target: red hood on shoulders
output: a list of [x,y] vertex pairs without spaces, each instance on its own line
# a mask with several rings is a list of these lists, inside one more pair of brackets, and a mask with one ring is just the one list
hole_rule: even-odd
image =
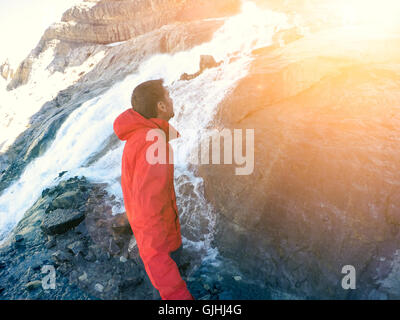
[[162,129],[165,133],[168,141],[169,141],[181,136],[179,132],[170,124],[166,121],[162,119],[157,118],[153,118],[147,119],[137,112],[130,108],[125,111],[118,116],[115,120],[113,126],[114,131],[117,136],[120,140],[125,141],[129,139],[138,129],[148,128],[150,129],[154,128],[158,128]]

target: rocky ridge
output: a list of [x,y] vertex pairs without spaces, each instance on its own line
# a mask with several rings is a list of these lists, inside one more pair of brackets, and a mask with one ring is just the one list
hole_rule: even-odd
[[[104,190],[105,184],[92,184],[83,177],[75,177],[60,182],[57,186],[43,191],[42,195],[28,211],[7,240],[0,245],[0,300],[21,299],[62,300],[82,300],[105,299],[142,300],[153,299],[152,290],[145,280],[146,274],[137,249],[135,240],[125,213],[112,216],[112,207],[115,199]],[[225,270],[200,262],[190,251],[184,250],[181,259],[181,274],[188,284],[189,289],[196,299],[218,300],[222,299],[271,297],[269,292],[233,273],[234,265]],[[46,287],[48,271],[53,269],[55,273],[55,288]]]
[[169,0],[165,1],[135,0],[114,1],[110,0],[100,0],[98,1],[85,1],[66,11],[62,17],[62,21],[54,24],[46,30],[38,45],[24,61],[20,64],[7,88],[11,90],[27,83],[34,62],[42,52],[46,51],[51,46],[55,47],[55,60],[60,60],[55,71],[61,71],[71,63],[76,65],[81,63],[101,45],[126,41],[169,25],[212,19],[230,16],[239,12],[240,0],[223,0],[218,2],[207,0],[198,1],[190,0]]
[[[61,183],[53,188],[44,190],[42,195],[26,214],[7,241],[0,246],[1,274],[0,288],[2,288],[1,299],[121,299],[151,299],[151,289],[147,288],[143,280],[145,275],[144,269],[139,262],[139,257],[132,232],[124,214],[113,216],[110,209],[114,199],[108,196],[101,184],[91,184],[84,178],[75,177]],[[45,275],[41,271],[44,266],[51,266],[55,268],[56,276],[56,288],[45,290],[42,286],[42,280]]]

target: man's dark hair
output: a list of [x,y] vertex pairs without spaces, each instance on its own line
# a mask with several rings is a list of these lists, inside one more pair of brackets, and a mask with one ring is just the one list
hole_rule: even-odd
[[142,83],[136,87],[133,91],[131,99],[132,108],[144,117],[148,119],[157,117],[157,103],[161,101],[165,101],[165,89],[163,85],[163,79],[156,80],[152,80]]

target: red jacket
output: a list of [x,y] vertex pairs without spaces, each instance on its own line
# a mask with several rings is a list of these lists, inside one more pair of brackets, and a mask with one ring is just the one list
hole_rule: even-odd
[[[180,274],[176,264],[169,254],[179,248],[182,244],[179,219],[174,188],[174,169],[172,149],[168,141],[181,135],[165,120],[156,118],[146,119],[131,108],[118,116],[114,122],[113,129],[119,140],[126,141],[122,158],[121,184],[127,216],[136,239],[140,255],[142,259],[147,273],[154,287],[158,289],[163,300],[185,300],[193,298]],[[157,142],[157,146],[164,145],[167,163],[150,164],[146,157],[146,153],[149,147],[153,145],[153,151],[155,142]],[[151,141],[146,141],[146,135],[150,129],[161,129],[160,133],[165,133],[164,139]]]

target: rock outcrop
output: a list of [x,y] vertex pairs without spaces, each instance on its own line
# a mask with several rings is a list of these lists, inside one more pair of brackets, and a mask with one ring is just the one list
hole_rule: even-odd
[[[12,236],[0,247],[0,259],[2,266],[0,273],[0,286],[3,290],[0,294],[0,299],[94,299],[98,298],[119,299],[148,299],[150,290],[143,281],[145,274],[143,268],[137,263],[138,251],[128,251],[132,233],[113,233],[112,226],[120,223],[123,215],[112,216],[110,205],[113,201],[102,188],[101,184],[91,184],[84,178],[75,177],[61,183],[55,187],[43,191],[42,195],[28,211],[13,232]],[[56,285],[54,289],[48,291],[42,287],[42,280],[45,275],[40,271],[46,266],[54,269]],[[62,198],[62,209],[53,210],[56,200]],[[103,290],[97,290],[101,285]]]
[[[76,177],[60,182],[57,186],[44,190],[33,206],[28,210],[8,240],[0,246],[0,300],[22,299],[75,300],[105,299],[109,300],[120,299],[144,300],[153,298],[152,289],[145,280],[146,274],[138,253],[136,243],[125,213],[112,216],[112,205],[115,205],[115,197],[108,194],[104,189],[106,184],[91,184],[83,177]],[[195,253],[183,250],[180,269],[182,277],[186,280],[192,294],[198,299],[232,299],[236,296],[240,298],[270,298],[269,292],[248,282],[236,274],[233,268],[222,270],[201,262]],[[67,212],[76,212],[76,206],[83,218],[73,224],[63,224],[62,232],[49,233],[42,227],[49,222],[49,217],[62,215],[64,219],[68,217]],[[55,274],[55,288],[43,288],[43,282],[48,274],[42,270],[53,270]],[[54,200],[63,198],[62,205],[65,209],[54,209]]]
[[8,86],[9,91],[27,83],[32,66],[32,62],[44,51],[50,46],[55,46],[55,61],[59,60],[58,64],[59,68],[55,71],[60,71],[69,64],[63,63],[66,57],[70,56],[74,58],[74,64],[79,65],[80,60],[85,59],[84,54],[81,58],[77,57],[75,50],[84,47],[89,55],[97,48],[92,46],[121,42],[125,41],[161,28],[167,25],[204,20],[205,19],[225,17],[238,13],[240,9],[240,0],[221,0],[217,2],[212,0],[155,0],[100,0],[98,1],[86,1],[70,9],[64,13],[61,22],[55,23],[46,30],[38,45],[22,63],[16,71],[14,79]]
[[180,80],[185,80],[185,81],[194,79],[204,72],[204,70],[211,68],[217,67],[223,63],[223,61],[221,61],[217,63],[212,55],[201,55],[200,57],[200,61],[199,66],[200,70],[194,74],[189,74],[185,73],[181,75]]
[[[220,213],[216,238],[221,253],[234,258],[248,274],[258,277],[270,286],[306,298],[400,298],[399,282],[385,280],[400,277],[395,261],[400,252],[400,170],[399,119],[398,110],[400,99],[400,38],[398,34],[364,33],[363,29],[325,31],[296,41],[284,47],[271,51],[257,50],[249,73],[225,99],[219,106],[216,128],[254,129],[255,145],[255,159],[254,172],[247,176],[235,175],[236,165],[202,165],[199,172],[205,181],[206,195]],[[353,265],[357,272],[357,290],[345,290],[341,287],[342,269],[346,265]]]
[[72,8],[63,14],[62,22],[55,24],[46,31],[44,38],[49,39],[55,38],[63,40],[103,44],[128,40],[136,36],[159,28],[164,25],[180,21],[191,21],[209,18],[214,18],[226,16],[234,14],[239,11],[240,1],[236,0],[210,1],[178,0],[157,1],[141,0],[131,0],[117,1],[104,0],[96,2],[85,2]]
[[78,225],[83,221],[85,216],[82,212],[72,209],[68,209],[64,210],[60,209],[55,209],[51,214],[47,214],[44,219],[41,225],[41,228],[44,233],[50,235],[60,234],[64,233]]

